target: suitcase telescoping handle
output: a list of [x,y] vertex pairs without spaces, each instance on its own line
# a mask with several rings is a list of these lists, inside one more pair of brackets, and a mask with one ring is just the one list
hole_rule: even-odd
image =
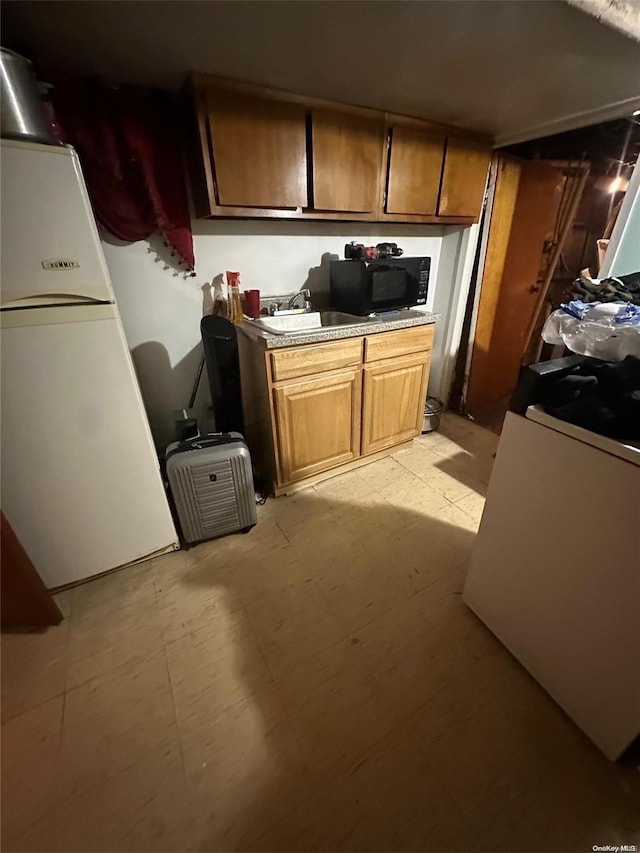
[[204,436],[196,436],[182,441],[166,455],[165,462],[173,455],[180,453],[203,449],[214,446],[219,446],[243,440],[239,434],[227,433],[210,433]]

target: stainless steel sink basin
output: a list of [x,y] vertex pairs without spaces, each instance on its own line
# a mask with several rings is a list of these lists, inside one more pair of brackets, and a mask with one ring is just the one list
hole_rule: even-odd
[[321,322],[323,327],[352,326],[369,323],[371,318],[353,315],[337,311],[323,311],[321,314]]
[[369,318],[352,315],[336,311],[324,311],[288,315],[263,317],[259,319],[245,321],[274,334],[289,335],[298,334],[302,332],[311,332],[329,327],[338,327],[342,328],[364,324],[370,322]]

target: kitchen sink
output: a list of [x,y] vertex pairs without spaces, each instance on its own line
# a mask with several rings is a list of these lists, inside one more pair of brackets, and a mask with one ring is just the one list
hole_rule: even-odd
[[338,327],[342,328],[364,324],[370,322],[369,318],[349,314],[337,311],[324,311],[322,312],[308,312],[310,313],[262,317],[256,320],[247,320],[248,323],[274,334],[292,335],[301,332],[319,330],[323,328]]
[[365,324],[371,322],[370,318],[350,314],[337,311],[325,311],[321,313],[322,327],[351,326]]
[[294,334],[298,332],[322,328],[320,312],[309,312],[311,313],[296,314],[277,316],[268,316],[245,321],[250,324],[275,334]]

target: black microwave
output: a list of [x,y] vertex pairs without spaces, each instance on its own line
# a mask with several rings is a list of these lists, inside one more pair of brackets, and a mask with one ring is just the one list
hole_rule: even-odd
[[431,259],[427,257],[420,258],[399,258],[368,260],[333,260],[330,264],[330,301],[332,309],[362,316],[425,304],[427,297]]

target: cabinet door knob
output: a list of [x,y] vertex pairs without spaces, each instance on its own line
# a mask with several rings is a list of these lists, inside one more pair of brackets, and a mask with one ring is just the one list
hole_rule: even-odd
[[540,291],[540,286],[536,284],[532,284],[529,288],[529,292],[531,293],[535,293]]

